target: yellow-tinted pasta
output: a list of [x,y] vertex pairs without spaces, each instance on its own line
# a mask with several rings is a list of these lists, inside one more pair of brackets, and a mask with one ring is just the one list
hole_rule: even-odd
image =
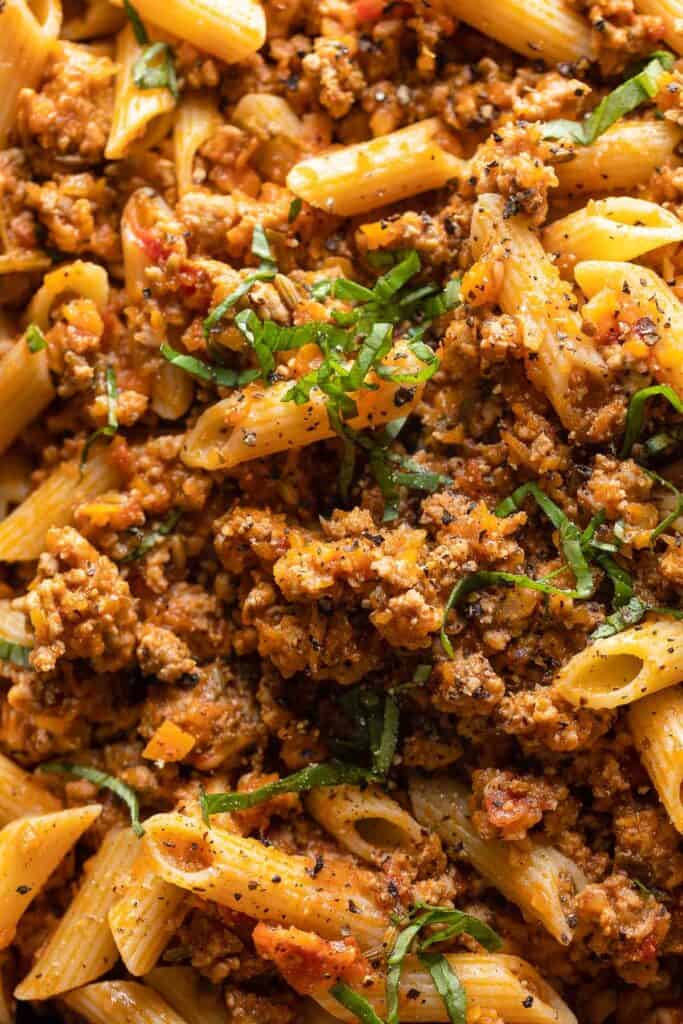
[[415,816],[422,825],[437,832],[450,850],[456,855],[464,856],[485,878],[521,909],[525,916],[541,922],[559,943],[566,945],[571,941],[574,925],[573,910],[574,896],[587,883],[583,873],[575,863],[551,846],[531,840],[518,841],[486,840],[481,838],[472,825],[468,810],[469,795],[464,787],[452,780],[435,778],[426,780],[416,778],[411,781],[410,791]]
[[263,8],[259,0],[176,0],[171,6],[164,0],[139,0],[137,8],[144,19],[210,53],[229,63],[245,60],[262,46],[266,32],[266,20]]
[[663,37],[667,44],[675,50],[677,54],[683,54],[683,3],[679,0],[638,0],[638,10],[644,13],[662,18],[664,23],[664,30]]
[[0,754],[0,826],[3,826],[17,818],[27,815],[46,815],[61,810],[61,802],[46,789],[35,781],[32,775],[21,768],[8,758]]
[[586,195],[592,193],[610,193],[615,191],[632,189],[670,161],[676,147],[683,137],[683,131],[677,126],[668,121],[619,121],[589,146],[577,146],[570,160],[561,159],[555,167],[559,183],[558,191],[563,194]]
[[362,859],[378,864],[391,852],[398,850],[416,850],[423,839],[423,830],[413,817],[378,787],[371,785],[362,790],[351,786],[343,786],[313,790],[306,799],[307,808],[314,818],[348,850]]
[[[470,1007],[496,1012],[507,1024],[577,1024],[573,1013],[531,965],[515,956],[504,955],[446,954],[449,964],[456,973],[467,995]],[[401,974],[399,992],[399,1015],[402,1022],[447,1022],[449,1018],[445,1003],[437,992],[426,967],[420,964],[416,957],[408,956],[405,961]],[[371,983],[364,983],[360,991],[381,1017],[386,1013],[384,976],[373,975]],[[356,1019],[325,991],[314,992],[314,997],[330,1014],[351,1024]]]
[[48,353],[46,349],[35,352],[31,351],[25,338],[21,337],[0,361],[0,453],[4,452],[26,427],[49,403],[55,395],[55,390],[51,381],[48,363]]
[[[577,405],[576,392],[581,386],[588,397],[594,391],[599,394],[607,370],[601,357],[581,328],[581,319],[573,293],[545,252],[538,236],[531,231],[524,218],[518,216],[505,219],[503,215],[504,202],[501,196],[485,195],[480,198],[474,212],[471,237],[475,259],[495,257],[501,266],[502,278],[497,299],[504,312],[515,316],[522,328],[525,348],[532,355],[527,372],[537,387],[547,395],[565,426],[579,432],[585,431],[587,424],[586,410]],[[465,300],[469,299],[464,278]]]
[[81,14],[70,17],[65,20],[61,33],[62,38],[76,41],[97,38],[120,30],[125,22],[125,13],[119,8],[114,6],[107,0],[88,0],[85,11]]
[[312,879],[310,858],[285,854],[273,847],[264,848],[257,840],[242,837],[215,827],[209,830],[198,821],[175,814],[162,814],[149,819],[145,825],[149,847],[158,875],[168,882],[191,891],[201,891],[204,897],[256,918],[315,931],[326,937],[335,938],[348,931],[366,948],[380,945],[388,923],[384,913],[372,899],[366,874],[340,859],[328,859],[324,868]]
[[30,490],[30,476],[31,466],[27,459],[19,455],[5,454],[0,461],[0,521],[7,515],[10,505],[18,504],[27,497]]
[[0,561],[16,562],[36,559],[42,550],[45,537],[50,527],[67,525],[71,521],[75,509],[82,503],[90,500],[115,487],[119,480],[119,474],[109,461],[106,452],[96,452],[82,469],[77,461],[63,463],[37,488],[0,523]]
[[431,118],[384,136],[305,159],[295,165],[287,177],[287,185],[295,195],[330,213],[347,216],[368,212],[378,207],[442,186],[460,174],[465,166],[464,162],[443,146],[450,144],[448,134],[438,118]]
[[229,1024],[229,1013],[219,989],[211,984],[191,967],[157,967],[145,976],[145,984],[151,986],[175,1011],[181,1015],[186,1024]]
[[122,959],[130,973],[137,976],[144,975],[153,968],[170,938],[179,926],[186,912],[185,891],[157,877],[143,841],[140,851],[132,868],[130,882],[122,896],[109,911],[108,919],[113,936]]
[[0,599],[0,638],[24,646],[31,647],[33,640],[26,614],[14,608],[9,600]]
[[[674,387],[679,393],[683,394],[683,305],[661,277],[650,269],[627,263],[590,260],[579,263],[575,269],[575,277],[585,295],[589,298],[596,297],[605,288],[621,295],[628,294],[629,304],[637,303],[642,309],[642,315],[650,318],[658,329],[658,337],[653,345],[646,350],[645,357],[653,374],[657,379]],[[584,316],[588,315],[588,309],[584,308]]]
[[455,16],[520,53],[534,60],[543,59],[550,63],[561,62],[574,62],[581,58],[591,58],[593,51],[590,26],[570,5],[562,0],[537,0],[532,5],[520,0],[446,0],[446,9]]
[[121,981],[111,981],[86,986],[64,996],[61,1002],[70,1010],[76,1013],[91,1024],[188,1024],[152,989],[137,982]]
[[4,147],[13,126],[18,96],[23,88],[35,88],[38,84],[44,67],[60,29],[62,14],[59,0],[40,0],[35,4],[30,4],[25,0],[6,0],[2,10],[2,30],[0,34],[0,147]]
[[223,122],[215,100],[211,95],[195,94],[184,97],[175,119],[174,132],[174,158],[178,191],[181,196],[196,187],[193,178],[193,163],[197,151],[215,132]]
[[629,727],[641,759],[673,824],[679,832],[683,833],[683,692],[680,687],[671,687],[637,701],[629,709]]
[[30,972],[15,989],[15,998],[23,1000],[44,1000],[86,984],[109,970],[119,957],[106,917],[120,889],[127,879],[128,873],[139,850],[139,841],[130,828],[108,832],[98,852],[85,867],[84,878],[77,893],[46,944],[39,954]]
[[549,225],[543,232],[543,243],[548,252],[568,257],[571,262],[581,260],[631,260],[658,247],[683,240],[683,221],[658,204],[629,197],[614,197],[589,201],[585,207]]
[[101,812],[100,804],[60,811],[50,814],[23,818],[5,825],[0,832],[0,948],[4,948],[12,942],[19,919],[44,886],[49,877],[79,838]]
[[683,623],[665,618],[638,625],[612,636],[597,640],[572,657],[556,676],[555,689],[560,695],[573,704],[596,708],[613,708],[639,700],[646,696],[683,681]]
[[171,125],[163,117],[175,107],[175,101],[169,89],[164,87],[140,89],[135,84],[133,73],[135,64],[142,52],[142,47],[136,40],[131,26],[127,24],[117,37],[116,59],[119,69],[117,73],[112,121],[105,154],[109,160],[120,159],[128,154],[135,143],[141,142],[146,134],[160,123],[162,136]]
[[50,313],[58,300],[74,296],[86,298],[94,302],[100,312],[104,311],[109,299],[109,285],[107,271],[96,263],[79,260],[63,265],[44,276],[43,283],[32,300],[26,316],[27,323],[35,323],[43,332],[50,328]]

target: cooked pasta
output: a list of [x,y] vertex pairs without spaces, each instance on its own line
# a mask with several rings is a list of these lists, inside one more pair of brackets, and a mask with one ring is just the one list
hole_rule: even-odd
[[229,1016],[227,1007],[221,997],[219,989],[212,985],[196,971],[188,967],[157,967],[146,975],[145,984],[151,986],[179,1014],[187,1024],[228,1024]]
[[[61,809],[60,801],[50,792],[36,781],[31,775],[5,756],[0,755],[0,825],[4,826],[15,819],[28,815],[48,815]],[[14,637],[8,637],[15,642]]]
[[672,687],[635,702],[629,709],[629,725],[637,750],[654,784],[671,821],[679,832],[683,832],[683,693],[679,687]]
[[39,83],[41,74],[59,33],[62,17],[61,7],[58,0],[44,0],[36,5],[29,4],[26,0],[8,0],[3,9],[3,30],[0,36],[0,145],[5,146],[13,126],[19,94],[23,88],[33,88]]
[[543,0],[531,7],[517,0],[480,0],[447,0],[446,7],[449,12],[518,52],[534,60],[541,58],[553,63],[565,61],[574,62],[581,58],[590,58],[593,54],[590,27],[564,0]]
[[128,1024],[133,1020],[138,1024],[189,1024],[173,1010],[154,990],[135,982],[109,981],[86,986],[69,993],[63,997],[62,1001],[67,1008],[76,1013],[91,1024]]
[[171,92],[165,88],[141,89],[136,86],[134,73],[136,63],[141,57],[144,48],[136,40],[132,26],[126,25],[117,36],[116,58],[118,66],[111,129],[106,149],[107,159],[119,159],[128,154],[133,146],[144,141],[146,133],[151,133],[160,127],[163,134],[170,126],[165,116],[173,109],[175,102]]
[[315,790],[306,801],[307,808],[315,819],[345,848],[359,858],[379,865],[391,851],[417,849],[423,837],[421,827],[399,804],[389,798],[378,787],[368,787],[362,790],[347,786],[337,788]]

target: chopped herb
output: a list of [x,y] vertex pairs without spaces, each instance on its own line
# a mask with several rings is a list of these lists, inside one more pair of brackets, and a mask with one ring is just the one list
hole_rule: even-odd
[[413,684],[422,685],[427,682],[431,674],[433,666],[430,664],[421,664],[416,667],[412,679]]
[[349,765],[338,762],[313,764],[293,774],[249,792],[232,792],[207,794],[203,789],[200,793],[200,804],[204,820],[208,823],[211,815],[227,811],[237,811],[256,806],[276,796],[287,793],[299,793],[315,788],[357,783],[368,779],[369,774],[366,770],[354,765]]
[[651,397],[663,397],[672,405],[676,412],[683,413],[683,402],[673,388],[668,385],[653,385],[637,391],[631,398],[627,413],[624,438],[620,455],[622,459],[630,456],[633,446],[639,439],[643,428],[646,403]]
[[139,542],[125,557],[121,559],[121,565],[139,560],[150,550],[154,547],[174,530],[182,515],[182,510],[173,510],[159,526],[151,530],[143,536]]
[[175,68],[175,60],[172,47],[169,43],[157,42],[145,47],[133,66],[133,80],[139,89],[167,89],[175,101],[179,98],[178,81]]
[[426,953],[418,955],[420,960],[428,968],[435,987],[444,1002],[451,1024],[466,1024],[467,997],[466,992],[456,973],[451,966],[446,957],[441,954],[431,954]]
[[344,982],[337,982],[329,991],[336,1000],[359,1019],[364,1024],[385,1024],[376,1013],[370,1002],[362,995],[356,992]]
[[54,761],[40,766],[40,771],[56,774],[66,774],[75,776],[89,781],[101,788],[108,788],[123,800],[129,808],[132,827],[138,839],[144,835],[144,830],[140,822],[138,797],[134,790],[120,780],[93,767],[67,762]]
[[4,661],[8,661],[20,667],[28,667],[31,648],[30,648],[0,637],[0,660]]
[[643,884],[640,880],[636,878],[631,878],[634,885],[641,893],[645,898],[654,896],[653,892]]
[[81,470],[87,461],[91,449],[98,439],[105,437],[112,438],[117,432],[119,426],[117,412],[118,391],[115,370],[111,367],[107,367],[105,374],[105,388],[107,400],[107,424],[93,432],[87,440],[82,451],[80,463]]
[[26,330],[26,341],[29,349],[32,353],[36,353],[47,348],[47,341],[40,327],[36,323],[31,323]]
[[[464,990],[448,962],[439,954],[425,954],[425,950],[436,943],[450,940],[460,934],[470,934],[491,953],[501,948],[501,941],[497,933],[479,919],[456,909],[417,903],[410,912],[407,926],[398,934],[388,961],[386,988],[387,1024],[399,1024],[399,990],[401,973],[405,957],[414,945],[424,963],[428,965],[437,990],[446,1004],[450,1016],[452,1006],[461,1006],[461,1017],[457,1019],[465,1021],[466,1001]],[[446,926],[416,942],[421,931],[425,928],[441,924]],[[438,984],[432,967],[436,967],[439,978]],[[448,985],[441,984],[448,976]],[[447,965],[447,972],[443,967],[441,960]],[[450,1007],[447,997],[453,1001]]]
[[672,67],[675,59],[672,54],[662,51],[654,54],[642,70],[609,93],[582,122],[563,119],[547,122],[543,129],[543,139],[560,139],[568,137],[580,145],[587,146],[591,144],[618,120],[652,98],[658,93],[661,76]]
[[260,373],[256,370],[248,370],[240,371],[206,362],[197,358],[178,352],[165,342],[160,347],[159,352],[167,361],[188,373],[198,377],[202,380],[212,382],[219,386],[228,387],[235,387],[242,386],[257,378]]
[[277,273],[277,265],[273,256],[262,225],[256,224],[253,230],[251,252],[260,259],[259,267],[245,278],[241,283],[212,310],[204,321],[203,326],[204,337],[208,338],[211,332],[218,329],[226,313],[244,296],[249,292],[255,282],[273,280]]
[[645,469],[644,471],[661,486],[670,491],[675,496],[675,508],[663,519],[659,523],[652,532],[650,538],[650,545],[653,545],[657,538],[667,531],[672,524],[683,514],[683,495],[677,487],[672,483],[651,470]]
[[129,0],[123,0],[123,5],[125,13],[132,27],[135,38],[139,45],[142,46],[149,44],[150,40],[141,18],[137,10]]
[[378,719],[371,719],[370,736],[373,775],[385,778],[391,767],[397,746],[400,710],[396,699],[389,693],[385,699],[383,716],[380,729],[374,724]]
[[300,213],[303,205],[301,198],[297,197],[291,201],[288,213],[288,224],[292,224],[296,220]]
[[619,607],[605,619],[603,623],[592,632],[591,640],[603,639],[616,634],[640,622],[650,608],[634,595],[629,601]]

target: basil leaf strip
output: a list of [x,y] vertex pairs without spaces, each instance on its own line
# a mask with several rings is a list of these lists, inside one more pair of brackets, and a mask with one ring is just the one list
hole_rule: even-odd
[[[179,92],[173,52],[169,43],[158,41],[147,46],[136,60],[133,66],[133,79],[137,88],[142,89],[167,88],[176,101],[179,96]],[[154,63],[158,58],[162,58],[158,63]]]
[[182,510],[172,510],[161,524],[144,535],[136,547],[124,557],[120,560],[120,564],[124,564],[139,560],[150,550],[154,547],[174,530],[182,515]]
[[396,749],[398,738],[399,717],[400,715],[398,703],[392,695],[388,694],[385,699],[383,716],[380,732],[373,728],[374,719],[371,719],[371,747],[373,774],[382,777],[386,776],[392,764]]
[[28,667],[31,648],[13,642],[4,638],[0,637],[0,660],[4,661],[8,661],[20,667]]
[[663,519],[658,524],[652,532],[650,538],[650,545],[652,546],[658,537],[669,529],[669,528],[683,513],[683,495],[679,489],[672,483],[655,472],[649,469],[643,470],[661,486],[667,489],[674,495],[676,502],[674,509]]
[[149,44],[150,40],[141,18],[137,10],[129,0],[123,0],[123,5],[126,16],[131,24],[136,41],[141,47]]
[[618,120],[644,103],[650,100],[657,94],[662,74],[671,69],[675,59],[672,54],[662,51],[654,55],[639,73],[628,79],[607,95],[582,122],[560,119],[547,122],[543,127],[543,139],[560,139],[568,137],[580,145],[587,146],[591,144]]
[[441,954],[435,954],[421,953],[418,958],[427,967],[432,978],[434,986],[444,1002],[451,1024],[466,1024],[467,996],[464,988],[457,975],[446,958]]
[[31,353],[36,353],[47,348],[47,342],[43,332],[37,324],[31,322],[26,331],[26,339],[27,345]]
[[261,281],[270,281],[274,279],[277,273],[277,265],[271,250],[264,230],[261,224],[257,223],[253,229],[251,251],[260,261],[259,267],[245,278],[241,283],[212,310],[203,322],[203,329],[204,337],[208,338],[212,332],[218,329],[225,314],[243,297],[249,292],[254,283]]
[[624,459],[630,456],[633,446],[640,437],[642,432],[645,414],[645,407],[648,400],[653,397],[663,397],[671,404],[676,412],[683,413],[683,402],[674,389],[668,385],[653,385],[637,391],[630,400],[626,419],[624,439],[620,453],[620,458]]
[[52,774],[61,774],[72,775],[89,781],[101,788],[108,788],[123,800],[129,808],[132,827],[138,839],[144,835],[144,830],[140,822],[138,797],[134,790],[117,778],[92,767],[68,762],[53,761],[39,766],[40,771]]
[[165,342],[160,346],[159,352],[169,363],[205,381],[211,382],[219,386],[228,387],[242,386],[257,378],[260,373],[256,370],[249,370],[239,371],[226,367],[219,366],[179,352]]
[[108,408],[106,425],[98,429],[87,439],[82,451],[80,463],[81,471],[87,460],[91,449],[98,439],[104,437],[112,438],[116,433],[118,429],[117,405],[118,391],[115,370],[111,367],[107,367],[105,374],[105,386]]
[[337,982],[329,991],[333,998],[353,1014],[364,1024],[385,1024],[377,1014],[369,1001],[362,995],[343,982]]

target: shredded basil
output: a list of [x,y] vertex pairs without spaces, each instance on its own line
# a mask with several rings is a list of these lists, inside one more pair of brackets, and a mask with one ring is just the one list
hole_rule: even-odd
[[208,338],[212,332],[218,330],[225,315],[239,300],[249,292],[254,283],[261,281],[270,281],[274,279],[277,273],[277,264],[273,256],[263,228],[261,224],[256,224],[253,229],[251,253],[260,259],[259,267],[249,275],[227,296],[215,307],[211,311],[204,321],[203,326],[204,337]]
[[36,353],[47,348],[47,342],[43,332],[37,324],[31,323],[28,327],[25,335],[28,348],[32,353]]
[[650,545],[652,546],[658,537],[668,530],[671,525],[683,514],[683,495],[675,485],[655,472],[649,469],[643,469],[647,474],[661,486],[667,489],[674,495],[676,502],[674,509],[663,519],[658,524],[652,532],[650,538]]
[[148,45],[133,64],[133,79],[137,88],[142,89],[167,88],[176,101],[179,96],[179,91],[173,50],[169,43],[158,41]]
[[292,224],[296,220],[300,213],[303,205],[302,199],[299,197],[295,197],[290,204],[288,212],[288,224]]
[[653,54],[642,70],[609,93],[582,122],[560,119],[547,122],[543,127],[543,139],[560,139],[568,137],[580,145],[587,146],[591,144],[618,120],[652,98],[657,94],[662,74],[672,68],[675,58],[672,54],[663,51]]
[[412,683],[416,685],[424,685],[430,677],[433,668],[432,664],[419,664],[415,670],[412,679]]
[[135,38],[139,45],[142,46],[149,44],[150,40],[138,11],[129,0],[123,0],[123,5],[125,13],[132,27]]
[[236,387],[245,385],[260,375],[257,370],[240,371],[206,362],[195,357],[180,353],[164,341],[158,350],[164,359],[181,369],[201,379],[223,387]]
[[336,1000],[359,1019],[364,1024],[385,1024],[376,1013],[370,1002],[362,995],[343,982],[337,982],[329,991]]
[[[372,775],[384,778],[390,770],[393,761],[397,745],[400,713],[398,703],[392,695],[388,694],[385,699],[383,716],[380,730],[371,723],[370,738],[372,761]],[[375,718],[372,722],[378,721]]]
[[132,827],[138,839],[144,835],[144,830],[140,822],[138,797],[134,790],[117,778],[92,767],[68,762],[53,761],[40,766],[40,770],[47,773],[72,775],[89,781],[101,788],[108,788],[123,800],[129,808]]
[[451,1024],[466,1024],[467,994],[456,973],[451,966],[446,957],[441,954],[432,954],[424,953],[419,955],[419,959],[428,969],[436,989],[444,1002]]
[[81,456],[80,464],[81,470],[88,459],[91,448],[100,438],[111,438],[115,436],[119,426],[117,412],[118,391],[115,370],[111,367],[107,367],[105,374],[105,389],[107,400],[107,424],[93,432],[85,442]]
[[242,810],[256,806],[280,794],[304,792],[316,787],[328,787],[343,784],[354,784],[368,780],[370,772],[354,765],[331,762],[332,763],[313,764],[293,774],[249,792],[242,793],[236,792],[214,793],[208,794],[202,789],[200,793],[200,804],[204,820],[208,823],[211,815],[222,812]]
[[161,524],[155,528],[144,534],[139,542],[125,557],[121,559],[121,565],[139,560],[162,540],[173,532],[182,515],[182,510],[172,510]]
[[670,403],[676,412],[683,413],[683,402],[674,389],[668,385],[653,385],[637,391],[631,398],[627,413],[624,438],[620,455],[622,459],[630,456],[633,446],[639,439],[643,428],[646,404],[651,397],[663,397]]
[[13,642],[4,638],[0,637],[0,660],[4,661],[8,661],[20,667],[28,667],[31,648]]

